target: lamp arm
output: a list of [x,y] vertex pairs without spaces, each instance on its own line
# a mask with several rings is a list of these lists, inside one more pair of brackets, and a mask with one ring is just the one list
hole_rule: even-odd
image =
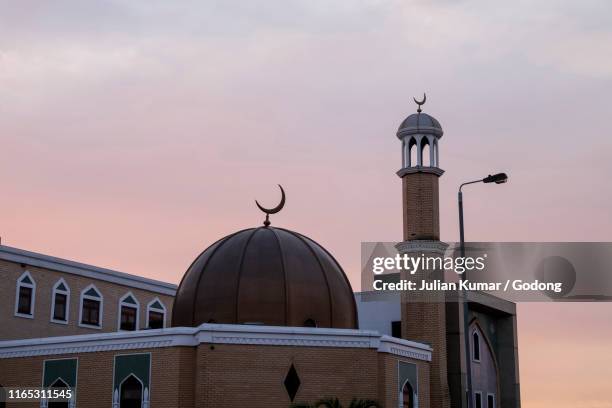
[[463,187],[463,186],[467,185],[472,184],[483,182],[483,179],[478,179],[480,180],[476,180],[462,183],[459,188],[459,192],[461,192]]

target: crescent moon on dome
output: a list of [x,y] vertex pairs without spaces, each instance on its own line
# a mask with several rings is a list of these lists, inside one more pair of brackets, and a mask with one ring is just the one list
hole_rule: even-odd
[[281,200],[279,204],[275,207],[270,209],[264,207],[259,204],[257,200],[255,200],[257,207],[263,212],[267,214],[273,214],[277,213],[282,210],[285,204],[286,199],[284,190],[280,184],[277,186],[279,186],[281,193]]
[[414,102],[418,105],[420,106],[424,104],[425,104],[426,100],[426,94],[424,93],[422,101],[418,101],[417,99],[413,97]]

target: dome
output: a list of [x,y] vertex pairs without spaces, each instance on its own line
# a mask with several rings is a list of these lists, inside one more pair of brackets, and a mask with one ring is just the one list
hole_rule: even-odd
[[355,299],[351,286],[341,267],[331,254],[316,242],[298,233],[281,228],[266,226],[243,230],[222,238],[199,255],[186,272],[178,288],[173,309],[172,326],[197,326],[203,323],[258,324],[282,326],[313,326],[331,328],[358,328]]
[[431,116],[425,113],[420,112],[418,113],[412,114],[403,121],[400,126],[397,133],[398,137],[410,134],[434,134],[441,138],[443,132],[442,128],[438,120]]

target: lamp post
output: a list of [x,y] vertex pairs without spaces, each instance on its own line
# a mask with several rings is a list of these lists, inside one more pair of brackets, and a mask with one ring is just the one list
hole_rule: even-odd
[[[499,184],[506,183],[509,177],[504,173],[498,173],[494,175],[490,175],[482,179],[462,183],[459,188],[458,195],[459,222],[460,236],[460,256],[465,259],[464,221],[463,218],[463,203],[462,188],[466,185],[478,183],[492,183]],[[468,318],[469,318],[467,296],[467,292],[463,289],[463,306],[464,332],[465,352],[467,376],[467,388],[466,392],[467,408],[473,408],[472,395],[472,387],[471,364],[469,325]],[[466,279],[466,271],[461,277],[462,281]]]

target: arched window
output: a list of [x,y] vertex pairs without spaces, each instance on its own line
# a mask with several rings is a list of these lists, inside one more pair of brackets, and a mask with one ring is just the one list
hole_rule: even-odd
[[[48,404],[48,408],[69,408],[69,402],[67,401],[50,401]],[[69,388],[68,384],[65,382],[60,378],[58,378],[51,386],[51,388]]]
[[401,398],[401,402],[400,407],[405,408],[414,408],[415,396],[414,391],[409,381],[406,381],[402,389],[400,397]]
[[139,303],[134,295],[130,291],[119,300],[118,314],[119,312],[118,321],[118,326],[119,330],[130,331],[138,330],[139,326],[139,314],[140,308]]
[[418,150],[417,143],[414,137],[410,139],[408,146],[408,153],[409,167],[413,167],[417,166],[418,162],[417,155],[418,157]]
[[29,272],[26,271],[18,278],[16,286],[15,309],[15,316],[30,318],[34,318],[34,310],[36,290],[36,283]]
[[428,139],[424,136],[421,141],[421,162],[422,166],[427,166],[431,167],[433,165],[431,159],[430,151],[431,147],[430,147]]
[[81,292],[80,301],[79,326],[83,327],[100,329],[102,327],[103,311],[103,297],[100,291],[92,283]]
[[435,139],[433,145],[433,149],[434,165],[435,167],[439,167],[439,158],[438,143],[437,139]]
[[166,324],[166,309],[163,303],[159,298],[154,298],[147,306],[147,328],[151,329],[155,329],[164,328]]
[[120,387],[120,408],[141,408],[142,404],[143,394],[143,388],[142,384],[138,378],[133,375],[130,375],[123,381]]
[[303,325],[305,327],[317,327],[317,324],[315,320],[310,318],[308,319],[306,319]]
[[67,324],[69,318],[70,288],[62,277],[53,287],[51,301],[51,321],[56,323]]
[[473,361],[478,362],[480,362],[480,337],[477,331],[474,331],[472,335],[473,339],[472,344],[472,355]]

